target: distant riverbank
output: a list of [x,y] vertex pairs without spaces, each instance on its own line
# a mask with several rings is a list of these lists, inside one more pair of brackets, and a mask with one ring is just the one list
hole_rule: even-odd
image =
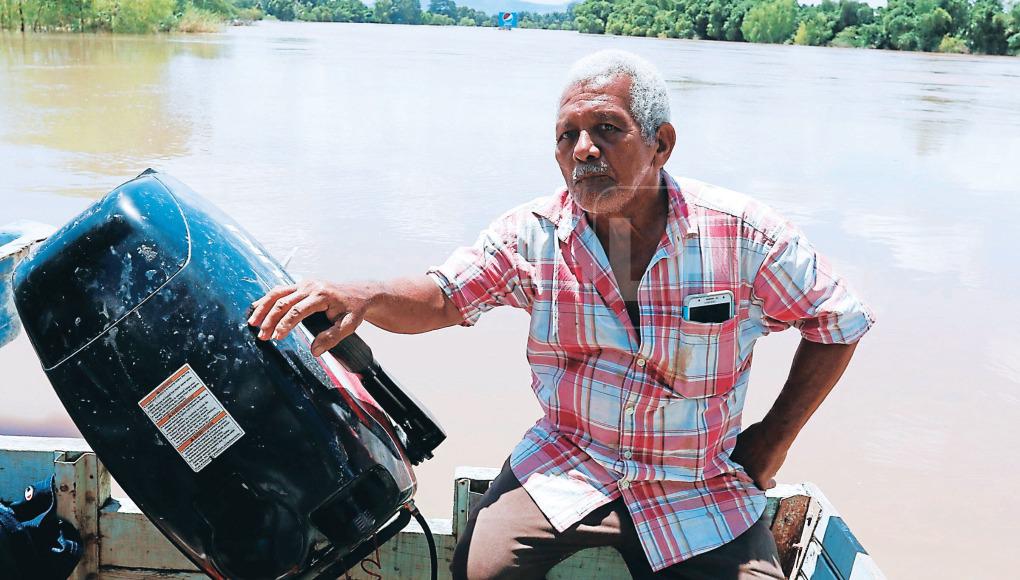
[[[825,0],[815,5],[799,5],[796,0],[584,0],[560,12],[542,14],[527,12],[516,13],[519,27],[573,31],[594,34],[886,49],[911,51],[1013,55],[1020,54],[1020,0],[1007,9],[1000,0],[889,0],[887,6],[875,8],[858,0]],[[338,22],[446,26],[497,26],[499,17],[447,0],[430,0],[425,10],[419,0],[375,0],[371,6],[357,0],[0,0],[0,29],[30,31],[154,33],[159,32],[215,32],[228,23],[249,22],[267,17],[285,21]]]
[[225,24],[260,20],[264,14],[257,6],[259,0],[0,0],[0,30],[11,30],[25,32],[104,32],[142,34],[176,31],[185,32],[216,32]]

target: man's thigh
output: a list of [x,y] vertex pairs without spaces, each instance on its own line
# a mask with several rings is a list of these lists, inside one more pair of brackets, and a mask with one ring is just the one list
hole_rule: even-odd
[[[781,580],[785,578],[780,565],[775,540],[764,516],[749,529],[729,543],[655,573],[651,569],[639,544],[630,541],[620,550],[635,580],[652,579],[716,580]],[[626,537],[637,538],[635,534]]]
[[557,532],[517,480],[507,463],[470,515],[466,528],[458,540],[451,565],[454,580],[477,580],[503,578],[524,579],[542,579],[552,567],[575,552],[588,547],[617,545],[620,540],[621,503],[617,501],[598,508],[574,526],[563,532]]

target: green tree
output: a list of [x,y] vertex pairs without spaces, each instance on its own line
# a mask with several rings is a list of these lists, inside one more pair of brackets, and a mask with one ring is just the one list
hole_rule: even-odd
[[458,23],[466,17],[474,21],[474,26],[495,26],[495,17],[488,15],[483,12],[476,10],[466,6],[457,6],[457,17]]
[[457,4],[452,0],[431,0],[430,2],[428,11],[434,14],[441,14],[453,19],[457,14]]
[[889,0],[887,7],[880,14],[880,21],[884,31],[884,47],[902,50],[916,50],[935,51],[946,34],[963,38],[966,34],[970,6],[967,0]]
[[834,36],[834,22],[828,18],[822,12],[817,12],[800,21],[797,31],[794,37],[794,43],[799,45],[822,46],[826,45]]
[[798,7],[795,0],[769,0],[750,9],[744,18],[741,29],[745,39],[751,42],[774,43],[782,43],[790,39],[797,27],[797,13]]
[[423,23],[439,26],[450,26],[458,24],[454,19],[444,14],[435,14],[428,12],[423,15]]
[[393,9],[393,0],[376,0],[373,9],[373,16],[374,22],[378,23],[387,24],[391,23],[391,16]]
[[1008,38],[1006,34],[1010,24],[1010,18],[1004,11],[1000,0],[977,0],[971,9],[968,36],[970,49],[976,52],[999,55],[1008,53]]
[[392,7],[390,13],[390,22],[397,24],[421,24],[422,11],[418,0],[392,0]]
[[112,21],[112,31],[120,33],[148,33],[169,30],[173,24],[175,0],[134,0],[129,2],[118,2]]
[[860,48],[878,48],[883,44],[884,40],[883,30],[880,24],[871,23],[847,27],[837,33],[830,43],[832,46]]
[[837,32],[852,26],[872,23],[875,19],[874,10],[868,3],[851,0],[841,0],[838,5],[839,15],[838,20],[835,27]]
[[920,15],[917,20],[916,29],[918,36],[921,50],[928,51],[932,51],[936,50],[943,37],[953,33],[953,19],[949,12],[940,6],[935,7],[931,10]]
[[1009,24],[1006,31],[1007,43],[1007,48],[1008,54],[1015,55],[1020,55],[1020,2],[1015,2],[1010,11],[1008,21]]
[[574,19],[575,26],[579,32],[594,34],[601,34],[605,32],[607,19],[614,9],[614,4],[607,0],[585,0],[573,7]]
[[721,40],[732,41],[745,41],[742,30],[743,21],[746,15],[755,4],[755,0],[738,0],[730,5],[729,12],[723,27],[723,35]]
[[267,14],[271,15],[282,21],[293,21],[296,17],[295,5],[293,0],[267,0],[264,6]]

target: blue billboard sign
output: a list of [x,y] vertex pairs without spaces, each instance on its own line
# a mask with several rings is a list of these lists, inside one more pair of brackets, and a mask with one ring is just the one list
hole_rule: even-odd
[[503,11],[498,14],[499,28],[508,29],[516,27],[518,23],[518,12]]

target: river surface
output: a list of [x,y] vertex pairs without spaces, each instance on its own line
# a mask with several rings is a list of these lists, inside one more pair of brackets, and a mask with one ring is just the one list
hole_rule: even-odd
[[[590,36],[567,32],[361,25],[264,23],[205,36],[144,37],[0,35],[0,224],[23,218],[60,225],[110,189],[150,166],[173,173],[232,215],[280,258],[296,250],[290,269],[297,275],[349,280],[419,273],[443,259],[506,209],[555,189],[561,181],[553,157],[553,119],[562,76],[574,58],[611,46],[640,53],[660,66],[669,83],[679,143],[667,169],[753,194],[794,219],[875,309],[879,323],[864,339],[847,374],[801,435],[778,479],[817,482],[889,576],[899,578],[997,578],[1012,575],[1020,507],[1020,328],[1015,300],[1020,278],[1011,238],[1020,217],[1020,59]],[[527,320],[522,312],[496,310],[473,329],[455,328],[413,338],[364,329],[380,360],[435,412],[450,434],[434,460],[419,469],[421,503],[430,517],[449,516],[455,465],[497,466],[538,415],[524,354]],[[23,337],[0,351],[0,433],[76,435]],[[781,388],[798,336],[790,330],[759,341],[744,424],[760,418]]]

